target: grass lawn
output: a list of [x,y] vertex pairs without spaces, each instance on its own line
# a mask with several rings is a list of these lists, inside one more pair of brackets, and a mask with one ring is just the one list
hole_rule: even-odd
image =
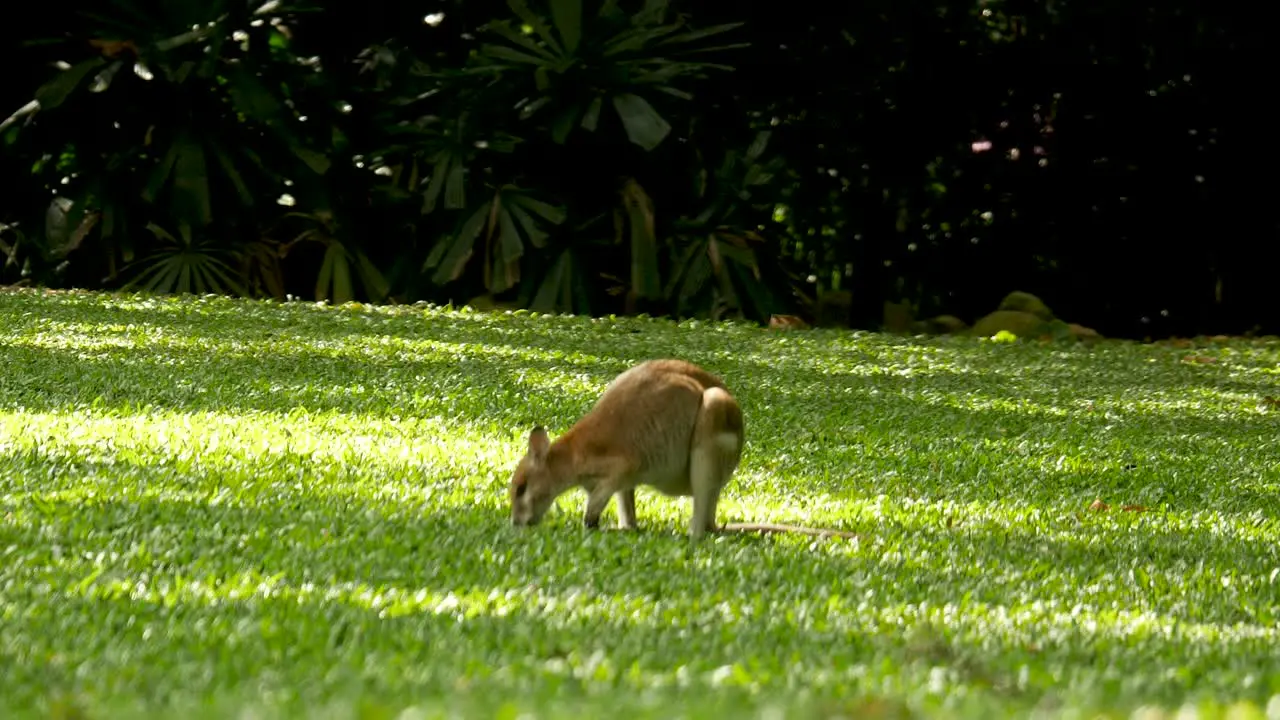
[[[0,291],[0,717],[462,717],[1031,717],[1159,716],[1280,718],[1280,406],[1280,344],[1240,340],[1192,348],[1107,342],[1093,348],[956,339],[912,339],[853,332],[776,332],[741,326],[297,304]],[[579,527],[580,493],[568,494],[545,526],[522,530],[509,527],[504,488],[531,425],[544,423],[555,437],[587,409],[608,380],[634,362],[656,356],[683,356],[723,376],[746,411],[747,453],[721,505],[721,521],[775,521],[856,530],[857,541],[722,535],[694,545],[685,535],[689,503],[640,491],[638,533],[590,532]]]

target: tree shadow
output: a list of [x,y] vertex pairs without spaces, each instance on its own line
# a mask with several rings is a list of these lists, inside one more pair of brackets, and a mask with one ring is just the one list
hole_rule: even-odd
[[[1083,387],[1073,396],[1050,390],[1003,398],[991,381],[953,368],[935,368],[914,377],[883,373],[817,372],[808,362],[765,366],[764,361],[728,346],[688,354],[722,374],[745,407],[748,423],[747,471],[758,461],[776,470],[778,458],[804,449],[847,461],[846,474],[865,478],[868,471],[903,473],[895,489],[910,496],[918,492],[905,477],[929,462],[954,465],[958,457],[970,465],[952,468],[962,490],[979,487],[1017,499],[1047,502],[1055,492],[1069,503],[1104,479],[1112,487],[1166,486],[1158,474],[1187,464],[1167,457],[1163,445],[1148,453],[1153,426],[1203,444],[1206,450],[1183,455],[1222,465],[1223,472],[1258,476],[1238,479],[1231,495],[1231,508],[1277,507],[1280,487],[1258,452],[1241,456],[1238,445],[1273,443],[1270,418],[1199,414],[1183,409],[1144,413],[1114,409],[1084,411],[1078,403],[1106,398]],[[561,432],[591,406],[603,386],[631,362],[624,350],[609,356],[568,351],[531,357],[522,343],[481,345],[479,341],[429,355],[411,355],[401,346],[347,356],[309,343],[275,350],[253,347],[107,347],[92,350],[15,345],[5,349],[6,366],[23,381],[0,387],[0,407],[40,412],[151,407],[181,412],[286,413],[295,408],[378,417],[446,418],[452,422],[490,427],[499,418],[515,432],[541,423]],[[1088,468],[1066,471],[1044,467],[1047,454],[1064,452],[1089,455]],[[1188,473],[1203,498],[1209,501],[1208,472]],[[963,485],[984,469],[1010,480]],[[1192,500],[1187,489],[1171,488],[1166,496],[1180,502]],[[655,348],[636,341],[632,358]],[[201,387],[201,377],[236,379]],[[1027,474],[1038,473],[1037,488],[1025,487]],[[764,382],[733,382],[735,376]],[[768,424],[751,419],[771,414]],[[774,432],[754,432],[763,424]]]
[[[904,515],[856,527],[858,542],[731,532],[697,544],[686,539],[683,521],[667,522],[641,510],[641,530],[600,532],[585,529],[571,512],[532,528],[511,527],[498,492],[489,502],[445,503],[427,496],[370,501],[343,489],[278,487],[270,495],[232,492],[233,502],[215,492],[217,473],[197,484],[210,492],[179,491],[122,499],[101,493],[6,500],[2,542],[28,547],[38,534],[46,551],[73,558],[112,557],[127,566],[161,566],[189,577],[228,576],[249,571],[268,577],[281,572],[294,581],[346,586],[470,589],[587,588],[600,597],[638,595],[653,599],[714,598],[731,588],[772,587],[788,578],[865,582],[874,577],[880,603],[939,603],[962,593],[972,602],[1001,605],[1015,598],[1074,604],[1124,588],[1133,607],[1178,616],[1184,621],[1224,625],[1260,621],[1256,613],[1280,613],[1280,608],[1246,603],[1189,604],[1176,593],[1152,593],[1128,572],[1137,566],[1166,577],[1198,575],[1215,581],[1226,570],[1239,579],[1236,592],[1246,587],[1270,597],[1266,578],[1280,560],[1280,548],[1263,536],[1204,526],[1162,527],[1158,513],[1126,521],[1103,517],[1042,519],[1032,528],[990,517],[962,518],[953,524],[932,515]],[[166,468],[115,462],[116,471],[162,493]],[[1067,568],[1079,578],[1114,577],[1082,593],[1078,583],[1062,583]],[[573,547],[574,562],[550,562],[549,553]],[[663,564],[667,571],[651,573],[649,563]]]
[[[473,675],[475,662],[542,672],[553,657],[582,659],[600,649],[620,669],[636,663],[643,673],[670,672],[674,661],[705,672],[740,662],[774,672],[856,666],[884,656],[963,668],[968,681],[1013,687],[1022,662],[1043,662],[1151,677],[1153,684],[1179,685],[1159,667],[1184,667],[1198,677],[1212,677],[1225,657],[1260,670],[1278,667],[1269,640],[1249,638],[1248,627],[1266,628],[1276,611],[1264,577],[1280,558],[1275,544],[1198,529],[1166,532],[1153,522],[1138,528],[1026,528],[971,521],[949,528],[918,517],[861,528],[858,543],[735,534],[692,545],[679,527],[646,521],[639,532],[591,532],[564,521],[532,529],[510,528],[494,506],[371,501],[310,491],[285,491],[230,503],[188,496],[9,498],[0,505],[0,544],[29,548],[15,560],[18,576],[40,580],[15,586],[10,607],[46,607],[56,593],[58,613],[34,611],[10,629],[4,659],[69,684],[80,666],[101,678],[124,671],[121,687],[143,693],[178,680],[198,693],[268,673],[287,686],[314,687],[321,668],[344,668],[386,692],[412,686],[442,689]],[[1102,619],[1121,607],[1173,628],[1129,643],[1122,619]],[[182,578],[198,581],[187,593],[162,591]],[[1051,694],[1058,683],[1042,678],[1027,691]],[[1227,595],[1218,579],[1227,573],[1243,580]],[[654,657],[647,647],[679,649],[679,657]],[[514,677],[489,676],[491,686],[516,686]],[[740,614],[721,614],[726,599]]]

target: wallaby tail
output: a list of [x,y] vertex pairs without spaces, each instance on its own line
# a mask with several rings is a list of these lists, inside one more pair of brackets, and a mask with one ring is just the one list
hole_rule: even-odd
[[690,452],[689,470],[693,501],[690,530],[691,536],[697,538],[707,531],[715,529],[716,508],[720,494],[740,462],[744,435],[743,418],[740,406],[723,387],[710,387],[705,390],[694,428]]

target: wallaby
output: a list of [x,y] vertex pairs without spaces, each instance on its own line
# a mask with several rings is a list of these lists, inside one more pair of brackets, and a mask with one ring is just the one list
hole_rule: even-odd
[[716,528],[716,507],[722,491],[739,465],[744,443],[744,425],[742,409],[718,377],[689,362],[673,359],[645,361],[621,373],[609,384],[592,409],[552,443],[545,429],[537,426],[529,434],[527,452],[518,463],[509,486],[512,525],[520,526],[536,525],[560,495],[577,486],[588,492],[582,521],[587,528],[598,528],[600,516],[614,495],[618,495],[619,527],[635,529],[635,488],[643,483],[671,497],[693,497],[693,506],[689,524],[689,537],[699,540],[707,531],[725,530],[779,532],[851,536],[847,533],[769,524],[735,524]]

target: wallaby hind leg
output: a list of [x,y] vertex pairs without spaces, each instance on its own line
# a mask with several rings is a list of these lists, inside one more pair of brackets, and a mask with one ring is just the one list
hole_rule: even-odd
[[635,505],[635,488],[631,488],[616,492],[617,501],[618,523],[620,528],[631,530],[637,528]]
[[694,428],[689,467],[693,506],[690,522],[690,538],[699,539],[707,532],[716,530],[716,511],[720,494],[739,464],[742,449],[743,427],[741,411],[735,400],[723,388],[713,387],[704,391],[700,411]]

